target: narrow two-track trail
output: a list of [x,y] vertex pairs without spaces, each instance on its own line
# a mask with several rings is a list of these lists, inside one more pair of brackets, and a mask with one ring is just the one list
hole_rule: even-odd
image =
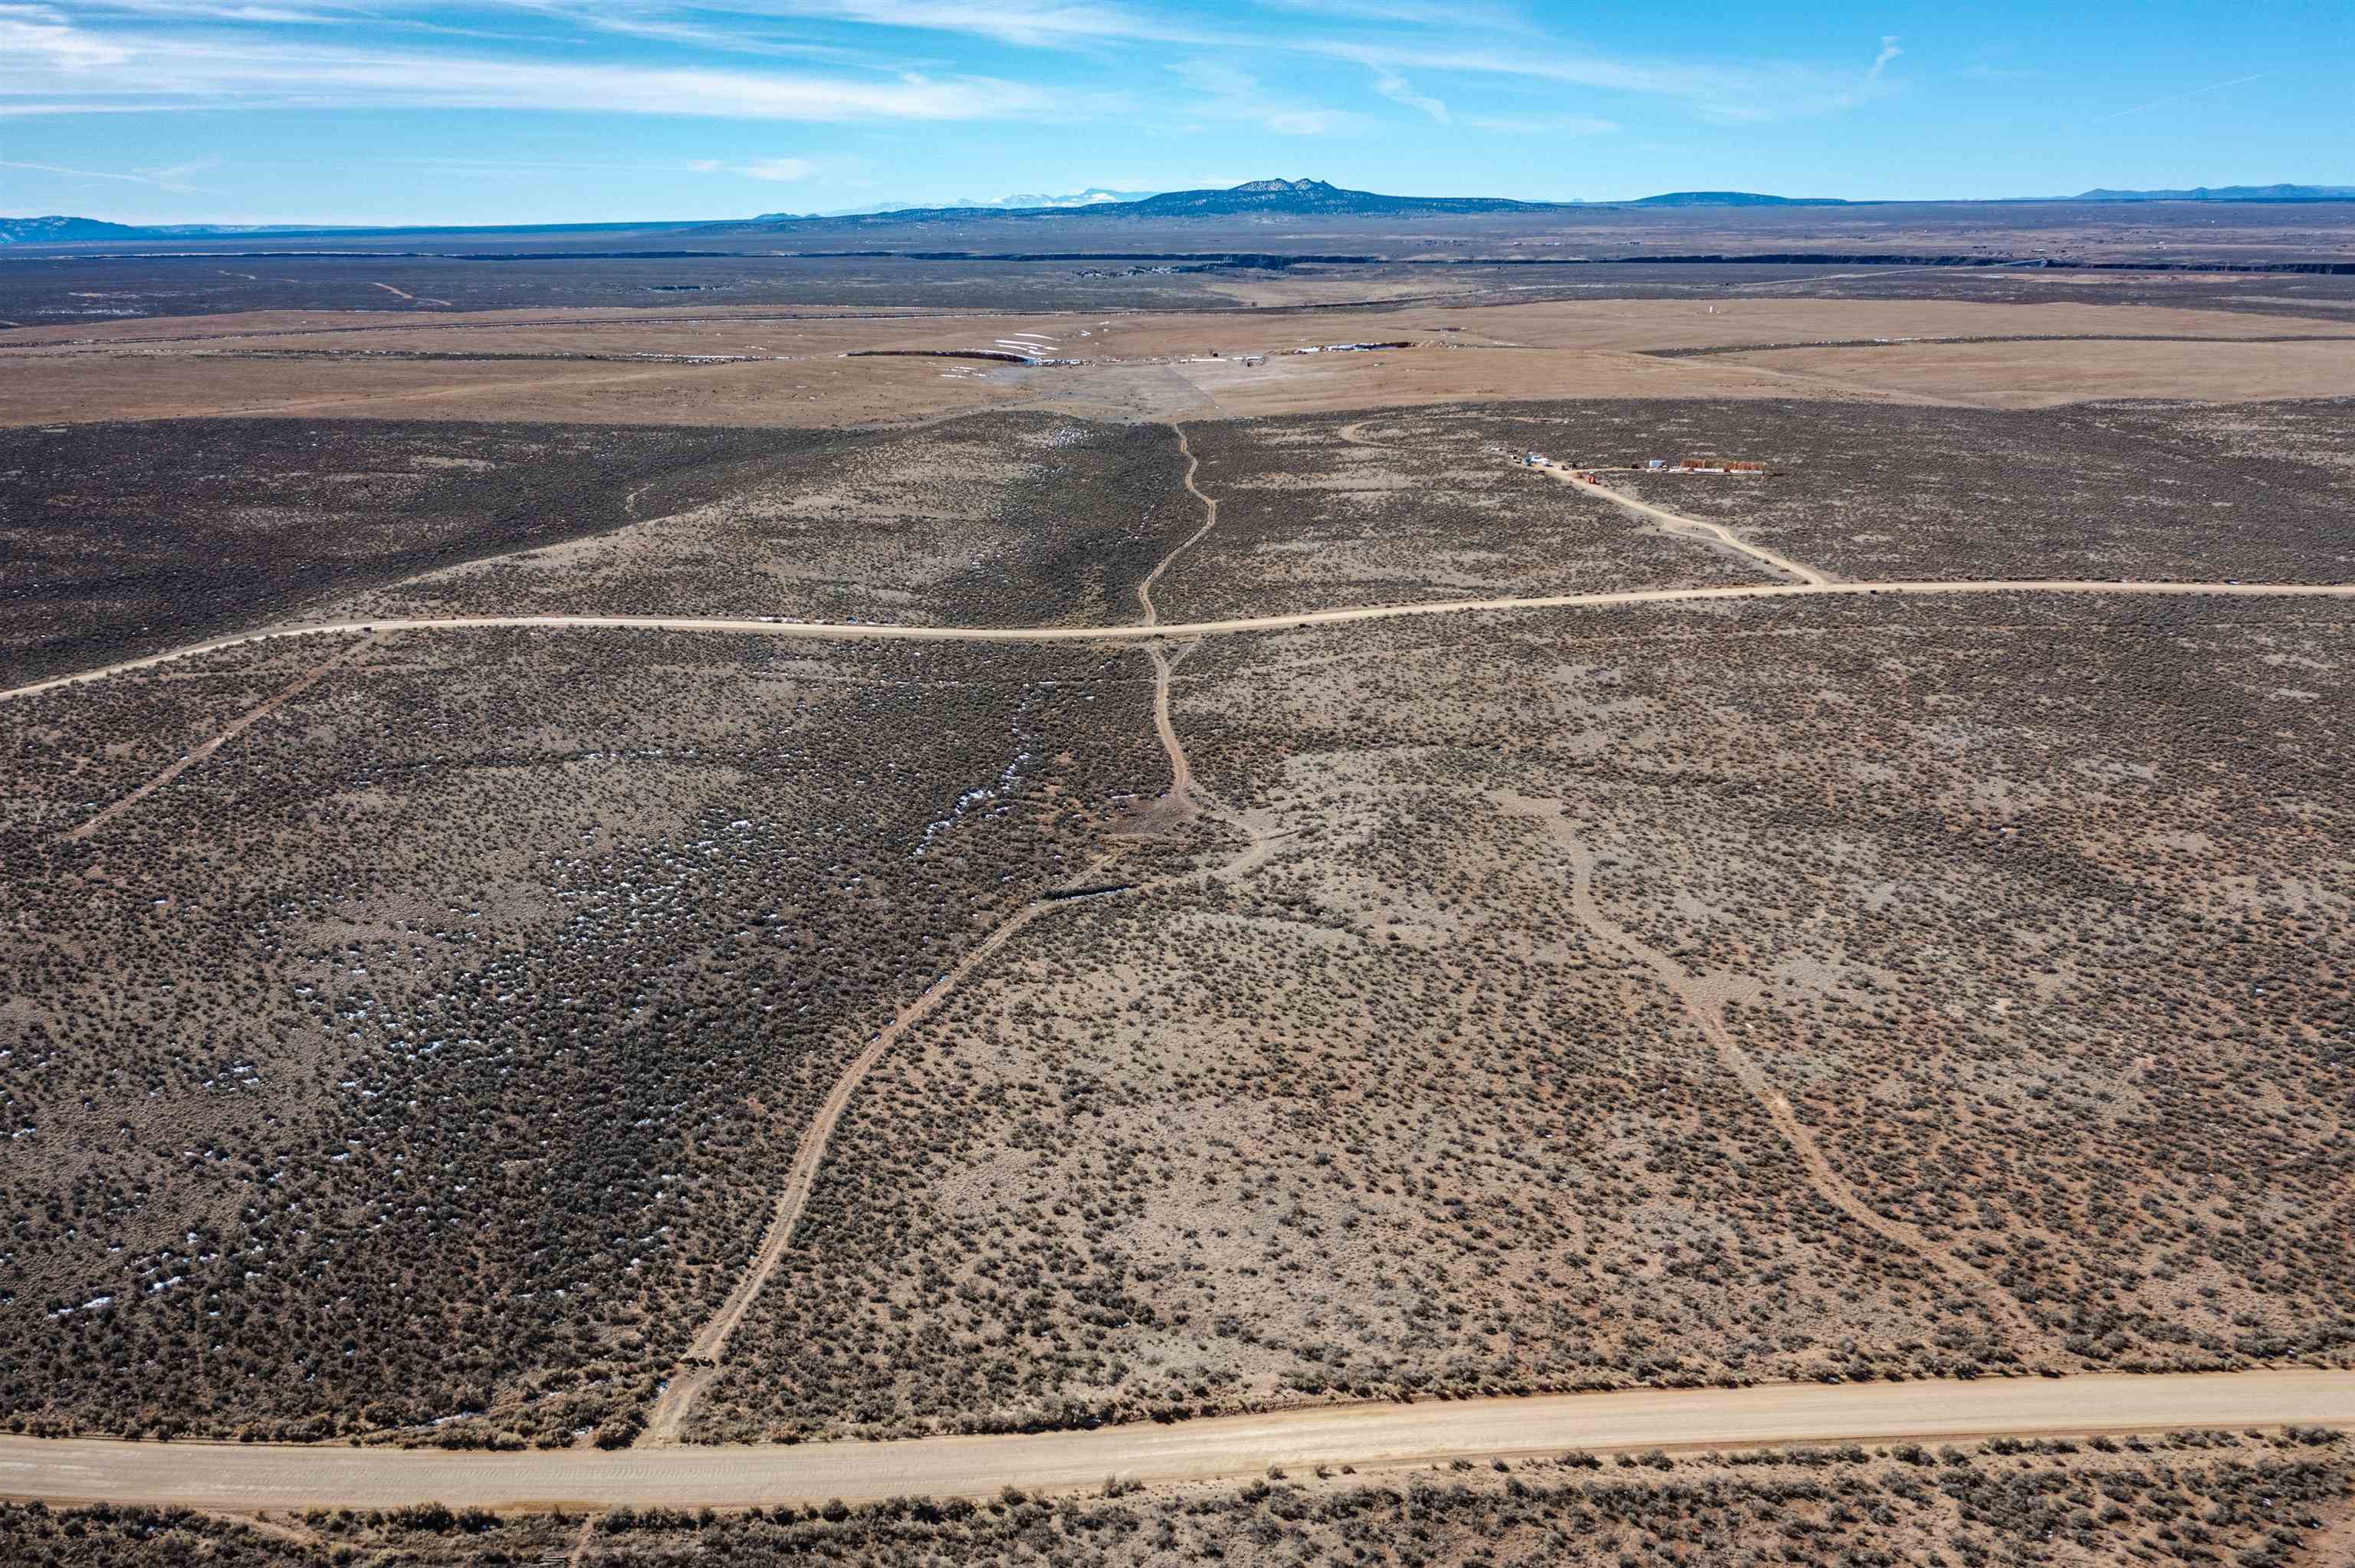
[[[1166,650],[1153,642],[1145,648],[1155,673],[1154,715],[1156,730],[1171,765],[1171,780],[1167,797],[1179,811],[1189,810],[1193,802],[1190,764],[1176,734],[1170,709],[1173,664]],[[1167,552],[1139,584],[1136,590],[1144,629],[1157,627],[1158,614],[1151,590],[1179,556],[1213,530],[1217,522],[1217,503],[1197,488],[1195,477],[1199,463],[1182,427],[1172,423],[1179,452],[1186,461],[1183,487],[1204,504],[1205,521],[1188,536]]]
[[109,805],[77,826],[58,836],[63,841],[85,840],[118,816],[209,758],[260,722],[282,710],[288,703],[311,689],[338,667],[350,663],[378,640],[373,636],[330,655],[283,689],[230,721],[213,736],[177,758],[125,796]]
[[1167,552],[1138,586],[1137,596],[1143,617],[1143,626],[1150,628],[1157,624],[1157,613],[1151,590],[1178,558],[1212,531],[1218,523],[1218,502],[1198,487],[1197,477],[1199,461],[1182,426],[1173,423],[1170,427],[1176,436],[1178,452],[1185,460],[1183,488],[1199,501],[1206,513],[1203,523],[1189,535]]
[[[877,1033],[838,1075],[800,1139],[762,1245],[719,1308],[695,1336],[679,1368],[666,1383],[648,1413],[637,1446],[656,1447],[677,1444],[696,1403],[716,1375],[733,1335],[783,1263],[840,1118],[868,1075],[910,1029],[934,1012],[969,976],[1031,922],[1085,900],[1051,896],[1034,900],[1007,918]],[[1145,648],[1154,666],[1154,722],[1171,772],[1167,798],[1181,813],[1192,810],[1191,768],[1170,715],[1171,662],[1165,650],[1150,643]],[[1147,627],[1157,619],[1151,588],[1178,556],[1209,532],[1217,521],[1216,503],[1194,485],[1195,459],[1182,428],[1173,426],[1180,452],[1187,460],[1185,487],[1205,505],[1206,520],[1193,534],[1166,554],[1138,586],[1136,595]],[[1076,878],[1076,885],[1087,886],[1125,852],[1122,845],[1098,857]],[[1146,885],[1161,888],[1184,879],[1164,877]]]
[[1508,809],[1537,822],[1571,862],[1572,910],[1585,927],[1633,958],[1675,996],[1714,1050],[1723,1068],[1750,1095],[1796,1156],[1810,1186],[1822,1198],[1864,1229],[1936,1268],[1963,1295],[1979,1303],[2022,1346],[2056,1350],[2053,1333],[2033,1320],[2015,1297],[1982,1270],[1911,1224],[1875,1211],[1831,1163],[1790,1102],[1726,1023],[1723,1009],[1728,997],[1742,989],[1719,978],[1697,980],[1683,966],[1604,912],[1593,892],[1596,855],[1561,816],[1559,804],[1551,801],[1508,800]]
[[1019,644],[1156,641],[1267,632],[1428,616],[1794,598],[1886,596],[1936,597],[2014,593],[2236,598],[2355,598],[2355,583],[2265,583],[2041,578],[1971,580],[1903,579],[1761,583],[1346,607],[1193,622],[1104,626],[956,627],[862,623],[798,622],[668,615],[539,614],[357,620],[262,628],[0,691],[0,700],[30,695],[251,643],[309,635],[482,630],[624,630],[765,636],[789,640],[837,641],[900,641]]
[[[689,1364],[674,1372],[651,1408],[638,1443],[640,1446],[676,1444],[692,1408],[716,1373],[732,1337],[784,1259],[837,1123],[864,1078],[908,1031],[937,1010],[975,970],[1030,923],[1053,912],[1075,906],[1086,900],[1041,898],[1028,903],[1007,919],[879,1030],[837,1076],[800,1139],[760,1248],[719,1308],[697,1334],[685,1356]],[[1081,886],[1094,881],[1124,851],[1117,848],[1096,858],[1076,879]]]
[[1832,580],[1816,569],[1739,536],[1721,524],[1677,514],[1634,497],[1600,482],[1579,480],[1572,470],[1550,465],[1540,471],[1582,494],[1595,494],[1636,514],[1659,523],[1668,534],[1719,544],[1807,586],[1828,587]]

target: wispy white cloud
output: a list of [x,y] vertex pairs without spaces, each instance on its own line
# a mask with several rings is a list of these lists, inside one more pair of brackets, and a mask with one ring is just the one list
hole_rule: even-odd
[[376,160],[381,166],[399,168],[463,168],[472,170],[494,170],[513,173],[530,171],[592,171],[666,174],[717,172],[726,167],[719,160],[698,160],[680,163],[652,161],[600,160],[409,157],[391,157]]
[[78,76],[119,64],[128,58],[127,51],[101,36],[76,26],[64,14],[46,5],[0,5],[0,60],[16,61],[15,69],[48,70]]
[[806,181],[818,172],[818,166],[809,160],[787,157],[760,160],[742,166],[738,172],[756,180],[784,183]]
[[[1891,36],[1865,68],[1617,55],[1555,37],[1514,13],[1484,5],[1470,12],[1440,0],[1263,0],[1252,9],[1177,11],[1145,0],[491,0],[467,22],[508,16],[539,52],[398,39],[398,30],[516,42],[520,37],[455,26],[428,0],[82,0],[69,12],[29,0],[0,0],[0,113],[78,112],[101,109],[378,105],[574,111],[864,122],[1090,117],[1167,95],[1107,89],[1074,91],[961,73],[920,57],[957,53],[955,45],[922,46],[913,34],[972,38],[1124,62],[1150,48],[1191,58],[1171,69],[1194,97],[1164,110],[1304,135],[1370,129],[1371,117],[1305,101],[1281,89],[1286,62],[1337,60],[1370,71],[1375,93],[1446,125],[1460,122],[1450,105],[1507,83],[1657,100],[1708,120],[1733,122],[1829,115],[1900,89],[1888,69],[1901,52]],[[638,58],[552,58],[545,46],[569,28],[591,55],[599,34],[639,42]],[[1460,119],[1471,129],[1499,130],[1521,122],[1510,114]],[[1198,64],[1233,73],[1221,86],[1195,71]],[[760,68],[759,56],[799,60],[774,72]],[[1568,116],[1604,125],[1603,113]]]
[[1102,112],[1113,106],[1107,95],[1055,93],[1024,83],[978,77],[938,78],[910,72],[885,79],[688,67],[527,60],[448,53],[348,48],[208,34],[194,36],[119,33],[93,41],[69,26],[36,21],[34,45],[17,50],[24,64],[0,90],[0,111],[32,112],[53,103],[112,102],[112,106],[351,107],[361,105],[545,110],[832,122],[979,121]]
[[0,160],[0,168],[9,168],[81,179],[129,183],[181,193],[217,195],[223,193],[185,183],[186,175],[219,166],[223,160],[214,155],[174,165],[141,172],[97,171],[31,162]]
[[1412,65],[1420,74],[1454,73],[1514,78],[1678,101],[1708,118],[1734,122],[1810,117],[1849,108],[1893,89],[1870,73],[1771,64],[1730,66],[1663,58],[1625,61],[1600,52],[1555,46],[1504,52],[1493,48],[1434,44],[1413,51],[1394,42],[1371,43],[1351,38],[1295,39],[1292,48],[1381,70],[1396,71]]
[[361,18],[358,14],[332,5],[303,7],[240,4],[232,0],[91,0],[76,8],[83,17],[132,16],[153,20],[304,26],[347,24]]
[[1590,135],[1612,132],[1621,128],[1614,122],[1596,117],[1572,114],[1466,116],[1461,123],[1475,129],[1509,134],[1543,135]]
[[1205,59],[1173,64],[1167,69],[1201,96],[1185,105],[1187,111],[1204,119],[1254,122],[1273,132],[1288,135],[1317,135],[1364,129],[1365,118],[1348,111],[1304,104],[1268,93],[1255,76],[1225,63]]
[[1255,0],[1264,9],[1326,16],[1353,21],[1407,25],[1486,32],[1526,31],[1525,25],[1509,11],[1484,5],[1450,3],[1446,0]]
[[1220,41],[1222,30],[1194,26],[1128,5],[1085,0],[723,0],[715,8],[751,14],[825,19],[889,27],[959,34],[1030,47],[1054,47],[1123,40],[1185,44]]
[[[744,6],[703,0],[697,9],[720,20],[699,15],[695,20],[675,14],[664,0],[497,0],[501,4],[538,17],[591,31],[735,55],[795,58],[873,69],[929,69],[927,63],[908,58],[903,51],[888,54],[775,36],[782,20],[764,15],[759,0]],[[127,4],[178,4],[183,0],[116,0]]]
[[1435,98],[1416,92],[1404,77],[1392,70],[1381,69],[1376,72],[1376,90],[1383,97],[1425,112],[1439,123],[1451,123],[1451,114],[1445,103]]
[[2268,70],[2211,84],[2153,101],[2094,118],[2090,123],[2099,123],[2137,113],[2155,108],[2253,82],[2281,74],[2276,70]]

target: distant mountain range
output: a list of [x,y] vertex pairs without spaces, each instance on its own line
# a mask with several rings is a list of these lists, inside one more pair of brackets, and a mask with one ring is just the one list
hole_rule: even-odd
[[870,216],[923,210],[1024,210],[1079,208],[1135,202],[1158,193],[1121,191],[1091,186],[1083,191],[1059,195],[1022,194],[986,199],[958,198],[937,204],[898,202],[822,211],[803,215],[782,212],[760,215],[750,221],[757,223],[794,220],[797,218],[826,218]]
[[40,217],[10,218],[0,217],[0,243],[31,243],[145,238],[157,231],[79,217],[52,215]]
[[204,225],[129,226],[85,217],[51,215],[33,217],[0,217],[0,245],[101,241],[143,242],[213,239],[321,238],[349,238],[397,236],[438,235],[560,236],[600,233],[635,234],[675,231],[698,227],[707,220],[683,220],[531,225],[355,227],[303,225]]
[[1130,199],[1054,206],[898,207],[868,213],[805,217],[778,215],[707,227],[695,232],[708,234],[823,223],[829,226],[883,227],[919,222],[969,222],[978,219],[1085,217],[1144,222],[1169,218],[1266,216],[1399,216],[1546,211],[1571,205],[1485,197],[1411,197],[1349,190],[1314,179],[1263,179],[1224,188],[1167,192]]
[[1635,207],[1777,207],[1849,205],[1846,198],[1828,197],[1799,198],[1732,191],[1695,191],[1665,194],[1616,204]]
[[[751,232],[828,232],[931,223],[1087,217],[1123,222],[1216,217],[1412,217],[1631,208],[1764,207],[1890,205],[1829,197],[1792,197],[1736,191],[1684,191],[1613,203],[1539,202],[1494,197],[1391,196],[1344,188],[1315,179],[1262,179],[1230,187],[1148,194],[1094,187],[1062,195],[1028,194],[932,207],[896,205],[805,215],[773,213],[744,219],[512,226],[422,226],[372,228],[282,225],[197,225],[131,226],[80,217],[0,217],[0,245],[308,236],[336,238],[403,234],[566,235],[629,232],[709,236]],[[2074,196],[1941,205],[2016,205],[2037,202],[2125,203],[2174,201],[2270,203],[2355,200],[2355,185],[2277,184],[2166,190],[2093,189]]]
[[2243,185],[2167,190],[2117,190],[2095,188],[2063,200],[2114,202],[2160,201],[2286,202],[2355,199],[2355,186],[2277,184],[2266,185]]
[[1346,189],[1316,179],[1262,179],[1226,188],[1165,193],[1131,205],[1122,215],[1144,217],[1178,216],[1230,216],[1263,213],[1413,215],[1540,211],[1555,209],[1566,204],[1487,197],[1425,197],[1398,196]]

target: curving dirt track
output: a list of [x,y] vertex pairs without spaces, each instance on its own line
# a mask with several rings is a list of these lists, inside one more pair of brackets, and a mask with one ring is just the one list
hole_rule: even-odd
[[1728,995],[1756,989],[1753,981],[1729,985],[1723,976],[1695,978],[1679,962],[1643,940],[1604,912],[1593,894],[1594,853],[1561,818],[1557,801],[1507,800],[1508,809],[1533,819],[1572,862],[1572,904],[1582,924],[1646,968],[1683,1006],[1712,1046],[1725,1070],[1752,1097],[1795,1154],[1816,1193],[1859,1225],[1935,1267],[1965,1296],[1977,1300],[2022,1344],[2054,1349],[2055,1335],[2033,1319],[2019,1301],[1987,1273],[1910,1224],[1875,1211],[1829,1161],[1792,1106],[1726,1023],[1722,1008]]
[[1137,594],[1146,627],[1154,627],[1157,621],[1157,611],[1152,598],[1152,588],[1180,556],[1213,530],[1218,523],[1218,502],[1199,488],[1196,480],[1199,459],[1193,453],[1183,426],[1173,422],[1169,428],[1175,432],[1180,455],[1186,460],[1182,486],[1203,505],[1206,516],[1200,527],[1167,553],[1139,585]]
[[1976,581],[1943,580],[1826,581],[1666,588],[1353,607],[1188,623],[1092,627],[972,628],[850,623],[772,623],[752,620],[666,616],[536,615],[369,620],[272,628],[223,638],[0,691],[0,699],[23,696],[250,643],[304,635],[506,628],[613,629],[743,634],[823,641],[890,640],[1008,643],[1131,641],[1261,632],[1419,616],[1829,595],[1959,595],[2028,592],[2179,596],[2355,598],[2355,584],[2269,584],[2079,579],[2005,579]]
[[[1079,901],[1033,901],[1006,920],[879,1032],[837,1078],[801,1138],[762,1244],[718,1311],[698,1333],[686,1355],[690,1361],[715,1363],[724,1355],[729,1340],[783,1261],[838,1120],[865,1076],[907,1031],[936,1009],[982,963],[1033,920]],[[643,1446],[676,1444],[688,1413],[717,1369],[715,1364],[687,1366],[670,1379],[651,1408],[638,1444]],[[1124,852],[1116,849],[1094,860],[1075,880],[1083,885],[1094,879]]]
[[2296,1370],[2218,1374],[2099,1375],[1952,1383],[1774,1385],[1742,1389],[1652,1390],[1394,1405],[1325,1406],[1269,1414],[1020,1436],[951,1437],[906,1442],[484,1453],[0,1436],[0,1496],[240,1510],[392,1507],[432,1500],[455,1507],[569,1503],[591,1506],[726,1507],[913,1495],[987,1497],[1007,1485],[1046,1489],[1093,1488],[1114,1474],[1151,1483],[1247,1477],[1273,1465],[1352,1464],[1361,1470],[1471,1457],[1550,1454],[1565,1448],[1738,1447],[1775,1444],[2355,1423],[2355,1372]]
[[[936,1009],[975,969],[1032,921],[1073,901],[1033,901],[1005,921],[877,1033],[839,1075],[800,1139],[763,1242],[735,1287],[691,1342],[682,1368],[668,1381],[650,1409],[638,1447],[676,1446],[694,1404],[715,1375],[730,1339],[782,1264],[840,1117],[867,1075],[907,1030]],[[1155,671],[1154,722],[1172,773],[1167,797],[1181,811],[1191,808],[1191,768],[1170,715],[1171,662],[1163,648],[1150,643],[1145,648]],[[1157,620],[1150,588],[1178,556],[1215,527],[1218,503],[1194,485],[1195,460],[1181,428],[1172,425],[1187,465],[1185,487],[1203,503],[1208,516],[1200,527],[1166,555],[1138,587],[1137,596],[1147,627]],[[1094,860],[1076,879],[1082,885],[1092,881],[1124,852],[1117,847]]]

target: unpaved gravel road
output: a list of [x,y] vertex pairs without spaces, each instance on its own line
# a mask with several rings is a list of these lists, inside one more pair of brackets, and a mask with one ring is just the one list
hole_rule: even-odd
[[1575,471],[1550,465],[1540,471],[1581,493],[1597,495],[1639,515],[1653,519],[1670,534],[1719,544],[1809,586],[1824,587],[1830,581],[1824,574],[1760,545],[1743,539],[1718,524],[1682,515],[1646,502],[1599,482],[1582,482],[1573,477]]
[[727,1507],[915,1495],[989,1497],[1008,1484],[1029,1489],[1090,1489],[1114,1474],[1147,1482],[1232,1478],[1326,1463],[1366,1469],[1448,1460],[1557,1453],[1565,1448],[1738,1447],[1792,1442],[1867,1441],[2355,1423],[2355,1371],[2272,1370],[2247,1372],[1657,1391],[1316,1409],[1025,1436],[949,1437],[909,1442],[506,1453],[0,1438],[0,1496],[240,1510],[397,1506],[435,1499],[454,1507],[563,1503],[599,1506]]
[[607,629],[735,633],[833,641],[873,640],[1025,643],[1155,640],[1269,631],[1417,616],[1828,595],[1959,595],[2022,592],[2181,596],[2355,598],[2355,584],[2275,584],[2111,581],[2096,579],[1910,580],[1769,583],[1365,606],[1198,622],[1087,627],[973,628],[854,623],[773,623],[755,620],[661,616],[534,615],[346,621],[275,628],[221,638],[156,654],[1,691],[0,699],[27,695],[89,680],[144,669],[208,652],[284,637],[504,628]]

